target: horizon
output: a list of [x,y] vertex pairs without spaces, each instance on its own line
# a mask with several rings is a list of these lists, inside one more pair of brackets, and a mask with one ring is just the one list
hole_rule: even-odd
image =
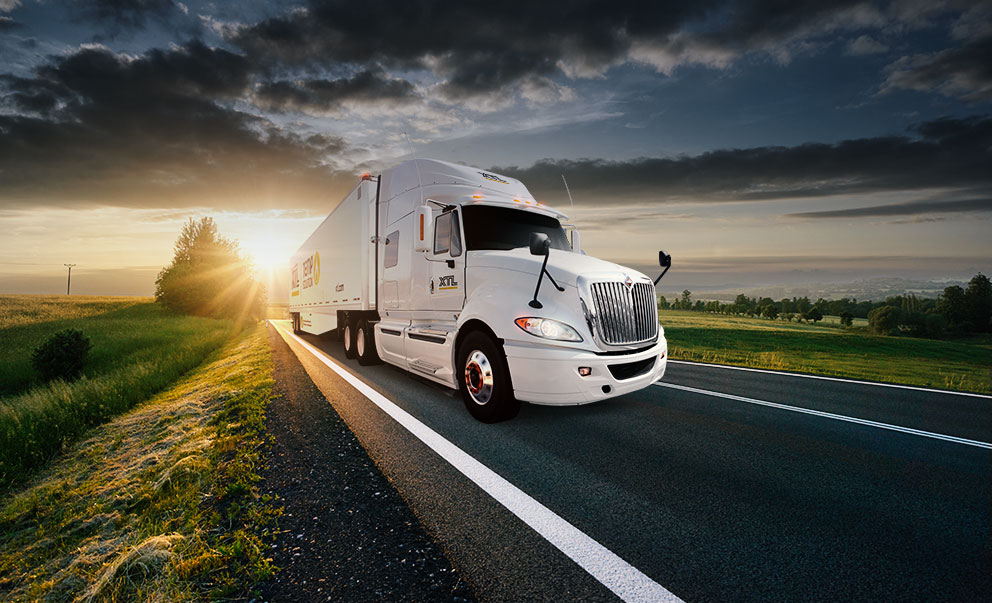
[[[564,211],[580,229],[588,253],[638,269],[653,278],[658,248],[673,254],[673,265],[658,292],[838,288],[870,279],[964,283],[977,273],[992,274],[992,243],[987,234],[992,205],[992,58],[992,3],[918,5],[907,1],[765,8],[747,3],[590,4],[583,10],[555,10],[510,2],[492,5],[485,15],[459,3],[415,4],[389,10],[331,2],[216,5],[208,2],[72,3],[3,0],[0,8],[0,196],[0,293],[64,293],[67,263],[73,263],[73,293],[153,295],[155,275],[171,261],[174,243],[185,220],[213,215],[224,237],[237,240],[254,259],[273,302],[287,297],[288,258],[367,170],[376,173],[415,154],[471,165],[521,179],[538,200]],[[444,31],[444,36],[410,36],[409,31]]]

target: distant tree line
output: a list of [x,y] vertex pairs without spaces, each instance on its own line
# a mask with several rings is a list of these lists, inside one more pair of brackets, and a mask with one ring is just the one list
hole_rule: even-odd
[[838,316],[844,326],[851,327],[855,318],[867,319],[869,331],[876,334],[903,334],[911,336],[936,338],[945,336],[992,332],[992,281],[980,272],[971,279],[966,288],[956,285],[947,287],[936,299],[917,296],[912,294],[892,296],[877,302],[843,298],[836,300],[817,299],[814,303],[807,296],[774,300],[768,297],[757,298],[739,294],[733,302],[693,300],[690,290],[684,290],[680,297],[671,302],[661,295],[658,308],[738,315],[754,316],[791,321],[819,322],[826,315]]

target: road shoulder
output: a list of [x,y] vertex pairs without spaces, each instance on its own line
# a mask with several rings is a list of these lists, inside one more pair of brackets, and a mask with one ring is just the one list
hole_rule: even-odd
[[261,492],[276,496],[284,511],[271,549],[273,562],[280,570],[274,579],[260,587],[265,599],[275,601],[363,600],[476,600],[472,591],[453,568],[440,547],[429,536],[403,499],[370,459],[367,453],[302,367],[297,357],[274,328],[268,329],[273,355],[275,385],[265,424],[273,439],[262,475]]

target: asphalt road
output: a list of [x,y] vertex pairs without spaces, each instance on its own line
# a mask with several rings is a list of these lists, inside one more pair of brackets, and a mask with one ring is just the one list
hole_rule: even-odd
[[[992,601],[992,452],[986,448],[702,393],[660,386],[593,405],[557,408],[525,405],[516,420],[489,426],[472,420],[455,393],[387,365],[366,367],[345,359],[339,343],[306,336],[306,340],[410,414],[684,601],[851,600]],[[458,471],[293,340],[289,342],[306,370],[482,600],[616,600],[615,594]],[[992,398],[969,396],[671,363],[665,383],[992,443]]]

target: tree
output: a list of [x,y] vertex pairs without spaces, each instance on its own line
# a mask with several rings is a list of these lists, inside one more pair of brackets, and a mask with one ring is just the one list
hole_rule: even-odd
[[966,320],[967,310],[965,299],[965,292],[960,286],[954,285],[945,288],[943,293],[938,299],[936,308],[939,313],[943,315],[951,327],[957,327]]
[[819,308],[813,306],[807,311],[803,314],[803,318],[809,321],[817,322],[823,319],[823,315]]
[[660,297],[659,295],[658,305],[659,309],[666,310],[670,308],[670,307],[669,303],[665,297],[665,296],[661,295]]
[[779,311],[777,307],[772,303],[764,305],[761,309],[761,314],[765,317],[771,319],[775,319],[778,315]]
[[173,310],[195,315],[234,319],[239,322],[258,319],[262,316],[265,300],[264,287],[255,281],[250,263],[239,250],[238,243],[220,236],[216,223],[208,216],[199,221],[189,220],[184,226],[176,243],[174,257],[171,264],[160,272],[156,281],[156,301]]
[[897,309],[891,306],[883,305],[871,311],[868,316],[869,325],[869,329],[873,334],[886,335],[891,334],[897,326],[899,318],[899,314]]
[[682,294],[681,303],[681,309],[688,310],[692,308],[691,296],[691,292],[688,290],[683,290]]
[[853,316],[851,312],[845,310],[845,311],[840,314],[840,322],[843,326],[850,327],[853,325]]
[[964,293],[964,308],[967,317],[974,326],[976,332],[989,332],[992,328],[992,283],[988,277],[980,273],[971,279]]

